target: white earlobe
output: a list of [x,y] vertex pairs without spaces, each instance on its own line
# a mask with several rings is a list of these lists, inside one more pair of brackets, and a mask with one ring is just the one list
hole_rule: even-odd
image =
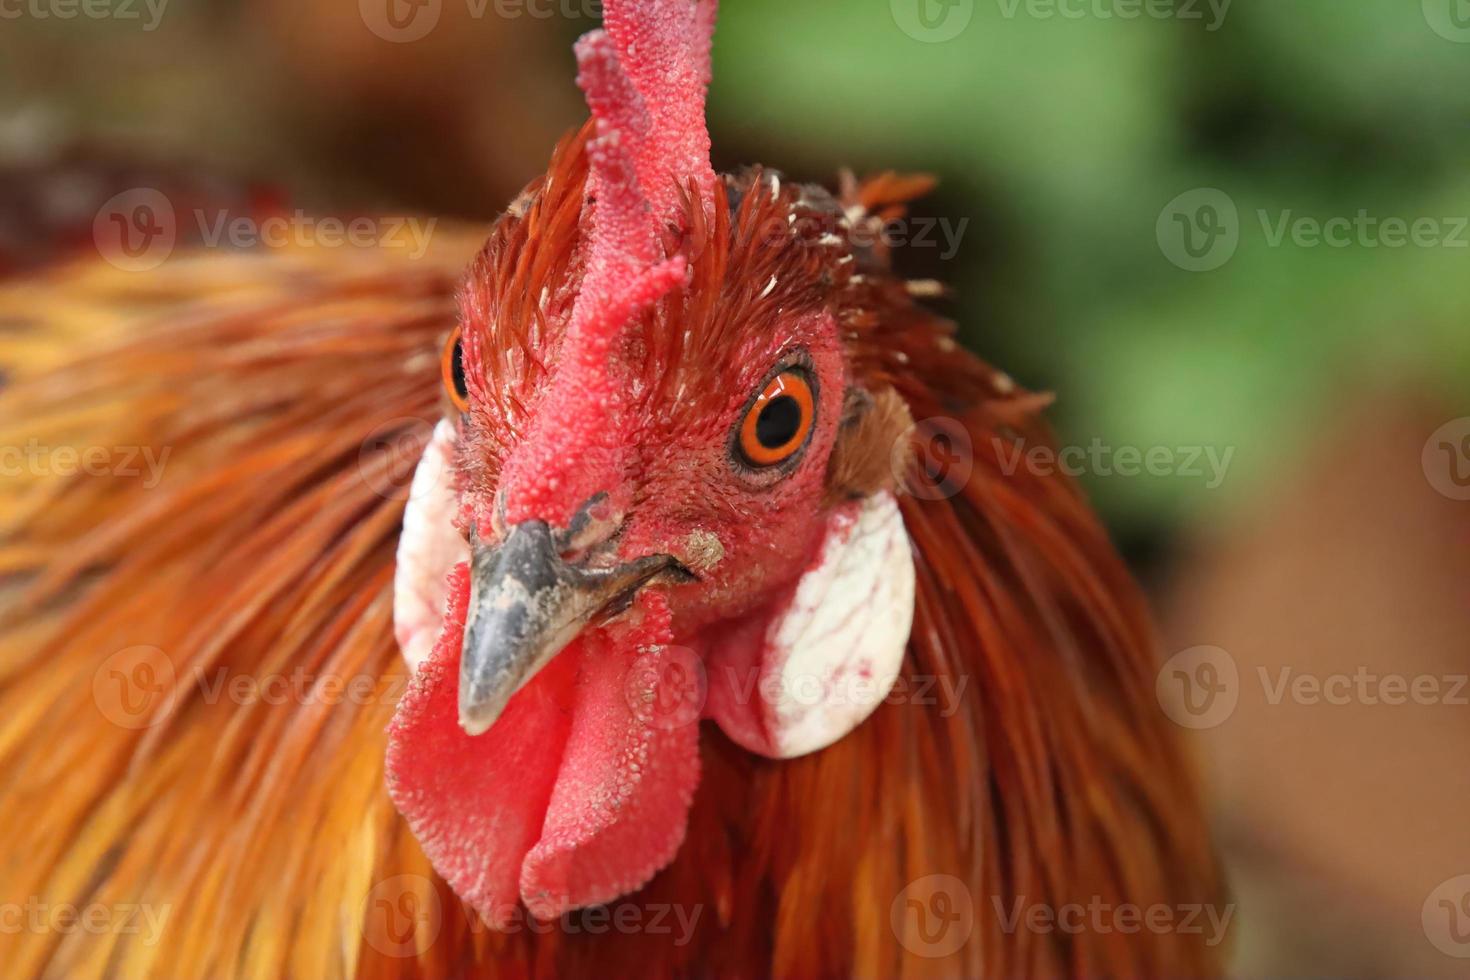
[[456,445],[456,431],[451,421],[439,421],[412,480],[397,552],[394,586],[394,633],[407,664],[414,670],[430,655],[442,629],[447,599],[446,578],[452,567],[469,559],[469,546],[452,522],[459,503],[451,469]]
[[789,606],[767,628],[761,690],[765,693],[770,746],[765,751],[777,758],[791,758],[824,748],[856,728],[887,697],[900,671],[914,615],[915,574],[911,544],[894,496],[881,491],[860,502],[841,509],[830,518],[819,561],[801,577]]

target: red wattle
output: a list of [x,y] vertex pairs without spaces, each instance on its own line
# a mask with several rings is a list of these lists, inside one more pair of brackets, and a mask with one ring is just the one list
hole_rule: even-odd
[[[533,912],[546,919],[581,905],[604,903],[636,890],[673,859],[685,835],[688,811],[699,776],[698,713],[680,711],[682,690],[665,691],[660,700],[660,686],[680,684],[680,677],[654,662],[671,640],[668,607],[660,595],[646,595],[639,600],[642,622],[588,637],[579,653],[582,659],[572,730],[540,840],[526,858],[521,880],[522,895]],[[672,712],[658,710],[671,701],[676,706]]]
[[554,662],[511,700],[492,730],[472,738],[458,725],[458,672],[469,586],[467,565],[460,564],[449,574],[449,597],[443,634],[401,699],[389,729],[386,768],[387,789],[438,873],[493,926],[508,925],[517,910],[522,857],[538,840],[570,726],[570,665]]
[[668,609],[661,596],[646,593],[626,622],[584,635],[563,651],[513,698],[488,733],[472,738],[458,726],[458,672],[469,586],[466,565],[451,572],[444,632],[402,698],[390,726],[386,770],[388,791],[438,873],[494,927],[510,925],[522,899],[536,916],[549,919],[569,909],[607,902],[640,887],[671,860],[683,838],[699,768],[697,718],[664,718],[639,709],[648,697],[657,699],[660,671],[644,669],[670,639]]

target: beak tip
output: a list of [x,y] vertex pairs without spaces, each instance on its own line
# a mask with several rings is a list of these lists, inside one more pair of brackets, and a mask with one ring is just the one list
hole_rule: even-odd
[[470,678],[463,678],[461,684],[461,690],[458,705],[458,724],[465,733],[471,736],[478,736],[489,730],[502,713],[504,706],[504,699],[497,697],[496,691],[487,689]]
[[482,735],[491,728],[497,716],[482,711],[474,710],[467,711],[463,706],[459,713],[458,722],[461,729],[468,735],[472,737]]

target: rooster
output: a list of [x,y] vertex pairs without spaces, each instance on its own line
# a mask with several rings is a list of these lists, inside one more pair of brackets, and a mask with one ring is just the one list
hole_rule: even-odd
[[[870,231],[900,216],[929,181],[887,174],[827,191],[761,168],[716,175],[703,115],[715,5],[707,0],[608,0],[604,24],[575,47],[591,117],[490,229],[441,226],[422,259],[385,247],[177,255],[146,275],[81,261],[0,288],[0,358],[14,373],[0,400],[0,444],[41,453],[0,484],[0,900],[52,908],[40,927],[0,933],[7,976],[1046,975],[1217,975],[1221,948],[1198,930],[1037,926],[1035,908],[1201,906],[1221,900],[1217,869],[1189,764],[1154,696],[1153,635],[1141,596],[1079,491],[1064,476],[1008,465],[1016,449],[1051,445],[1038,397],[956,345],[952,325],[921,305],[934,286],[898,278]],[[100,451],[111,467],[63,472],[63,451]],[[61,905],[113,916],[95,930],[53,913]],[[382,908],[407,915],[406,933],[373,925]],[[155,914],[157,930],[119,923],[124,908]],[[163,462],[156,472],[119,463],[131,449]],[[948,447],[952,467],[935,470],[932,446]]]

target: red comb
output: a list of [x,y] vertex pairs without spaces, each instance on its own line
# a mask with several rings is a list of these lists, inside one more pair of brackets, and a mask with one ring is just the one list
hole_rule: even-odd
[[667,255],[665,229],[687,220],[685,200],[691,188],[708,208],[718,185],[708,157],[709,139],[703,116],[715,6],[713,0],[605,0],[605,29],[588,33],[577,43],[578,79],[595,119],[596,133],[586,148],[589,166],[583,276],[561,347],[562,363],[519,451],[505,462],[500,492],[511,523],[537,518],[561,527],[590,496],[623,486],[628,450],[622,439],[627,426],[616,418],[637,386],[611,355],[629,323],[684,280],[688,263],[684,254]]
[[707,202],[717,181],[709,160],[709,138],[704,117],[705,95],[710,76],[710,48],[716,8],[716,0],[607,0],[604,13],[605,29],[588,33],[577,43],[578,78],[596,122],[597,137],[589,144],[589,194],[594,200],[587,267],[570,326],[571,349],[589,365],[602,366],[613,337],[627,321],[683,279],[686,264],[680,255],[661,262],[661,227],[679,212],[682,188],[691,181]]

